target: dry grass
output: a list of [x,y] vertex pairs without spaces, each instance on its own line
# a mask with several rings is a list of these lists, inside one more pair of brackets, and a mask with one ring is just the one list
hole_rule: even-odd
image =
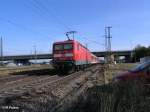
[[70,108],[67,108],[60,112],[150,112],[150,99],[148,99],[150,90],[149,92],[148,88],[145,88],[142,83],[136,82],[123,82],[125,83],[109,84],[110,85],[96,86],[94,87],[89,89],[88,91],[78,98],[78,100],[74,102],[68,104],[70,104],[68,107]]
[[[72,96],[68,98],[70,100],[67,100],[63,103],[62,108],[57,110],[57,112],[150,112],[150,87],[148,86],[144,86],[144,83],[140,81],[129,81],[131,82],[126,82],[110,83],[106,85],[98,86],[98,84],[84,92],[81,93],[80,96],[75,96],[77,97]],[[43,94],[42,96],[40,95],[38,100],[24,103],[19,105],[21,105],[27,112],[29,111],[36,112],[51,112],[51,110],[55,105],[59,103],[57,98],[50,94]],[[120,71],[130,68],[134,66],[134,64],[122,64],[114,66],[113,66],[105,71],[105,80],[109,82],[111,82],[110,81],[114,75]]]
[[133,81],[123,82],[113,83],[109,83],[113,76],[117,73],[121,71],[123,71],[132,67],[136,65],[134,64],[121,64],[114,66],[110,66],[110,68],[105,71],[105,82],[110,84],[99,86],[95,86],[89,89],[79,97],[74,100],[71,101],[71,100],[67,102],[62,110],[59,110],[59,112],[150,112],[150,86],[145,86],[143,81]]
[[113,77],[124,71],[128,71],[127,70],[132,68],[137,64],[133,63],[118,63],[120,64],[113,65],[109,65],[109,67],[107,67],[104,74],[105,74],[105,80],[106,84],[110,83],[111,82]]
[[49,69],[53,67],[49,65],[31,65],[33,66],[29,66],[15,67],[1,67],[0,70],[0,77],[12,75],[16,73],[17,74],[24,72],[32,72],[33,70],[37,71],[35,70]]

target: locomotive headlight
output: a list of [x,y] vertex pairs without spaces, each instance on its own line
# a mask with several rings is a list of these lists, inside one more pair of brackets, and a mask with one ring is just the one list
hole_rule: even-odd
[[62,54],[54,54],[54,57],[58,58],[56,57],[62,57]]
[[68,57],[72,57],[73,55],[73,53],[66,53],[65,56]]

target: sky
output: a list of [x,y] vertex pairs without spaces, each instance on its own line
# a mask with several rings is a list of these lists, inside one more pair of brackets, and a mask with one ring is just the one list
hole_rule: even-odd
[[134,48],[138,44],[146,46],[150,45],[150,0],[0,0],[0,36],[2,36],[4,48],[3,47],[4,55],[34,54],[35,45],[38,53],[52,53],[52,44],[57,41],[61,41],[66,40],[65,32],[70,31],[77,31],[77,34],[75,34],[75,39],[82,43],[83,45],[87,44],[89,49],[92,51],[101,51],[105,50],[105,46],[104,29],[108,26],[112,26],[111,32],[112,40],[112,50],[130,50]]

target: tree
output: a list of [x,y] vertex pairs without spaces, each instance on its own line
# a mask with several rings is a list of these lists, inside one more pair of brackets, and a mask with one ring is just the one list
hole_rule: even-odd
[[135,62],[138,61],[140,61],[140,58],[148,56],[150,56],[150,46],[146,48],[145,46],[137,45],[134,50],[133,59]]

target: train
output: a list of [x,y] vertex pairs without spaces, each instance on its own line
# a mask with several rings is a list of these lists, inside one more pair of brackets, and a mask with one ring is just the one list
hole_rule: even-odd
[[75,40],[66,40],[64,41],[55,42],[53,43],[52,58],[53,56],[52,60],[52,64],[55,69],[59,71],[64,71],[68,72],[69,71],[73,71],[83,69],[88,66],[91,65],[99,63],[99,58],[97,57],[93,54],[84,46],[79,42]]

